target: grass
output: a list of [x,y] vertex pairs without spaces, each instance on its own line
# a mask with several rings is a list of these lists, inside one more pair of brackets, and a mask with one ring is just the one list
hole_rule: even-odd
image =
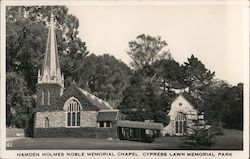
[[225,135],[221,136],[215,136],[215,142],[216,142],[213,146],[214,149],[219,149],[223,146],[224,149],[230,150],[237,149],[241,149],[242,151],[243,147],[243,132],[239,130],[227,129],[224,130]]
[[213,144],[210,146],[205,146],[197,145],[199,146],[184,144],[184,142],[181,146],[181,149],[194,149],[199,150],[197,149],[204,150],[243,150],[243,132],[239,130],[231,129],[223,129],[224,135],[216,135],[214,138],[214,144]]
[[189,145],[184,143],[184,137],[162,137],[158,138],[152,143],[145,143],[133,141],[121,140],[109,140],[105,139],[85,138],[26,138],[12,141],[13,147],[8,149],[22,150],[35,149],[44,149],[52,150],[50,149],[85,150],[91,150],[89,149],[96,150],[174,150],[183,149],[187,150],[191,149],[216,150],[242,150],[243,139],[243,135],[242,131],[230,129],[225,129],[224,131],[225,135],[215,136],[215,144],[209,147],[207,146],[197,146]]
[[18,128],[7,128],[6,131],[6,136],[7,138],[14,137],[24,136],[24,129]]

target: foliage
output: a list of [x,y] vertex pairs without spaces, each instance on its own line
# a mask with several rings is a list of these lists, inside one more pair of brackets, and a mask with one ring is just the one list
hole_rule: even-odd
[[61,127],[51,127],[47,128],[35,128],[34,131],[35,138],[96,138],[97,130],[99,128],[93,127],[80,127],[76,129],[77,128]]
[[212,129],[215,134],[222,134],[222,126],[221,122],[223,115],[225,112],[225,106],[226,108],[225,101],[225,92],[228,90],[229,86],[226,82],[222,81],[218,81],[214,80],[209,88],[206,89],[206,94],[204,105],[205,117],[208,122],[212,125]]
[[102,56],[89,55],[86,45],[78,36],[79,20],[73,15],[68,14],[68,8],[64,6],[8,6],[6,12],[6,39],[7,97],[6,114],[7,118],[6,122],[8,126],[24,127],[31,124],[29,119],[31,119],[35,102],[34,98],[37,79],[36,74],[41,67],[45,52],[49,18],[52,12],[55,16],[56,22],[56,29],[58,49],[62,71],[65,76],[65,85],[67,88],[74,79],[78,85],[110,103],[116,107],[119,105],[119,107],[127,119],[141,121],[150,120],[163,123],[165,126],[169,120],[166,113],[176,95],[175,90],[188,88],[191,95],[195,100],[194,105],[201,111],[205,111],[205,117],[218,131],[224,122],[226,127],[243,129],[243,84],[238,84],[238,86],[231,86],[225,82],[213,80],[215,73],[206,68],[204,64],[196,57],[193,54],[182,66],[170,56],[169,50],[166,50],[167,44],[160,36],[155,37],[143,34],[139,35],[136,39],[129,42],[129,50],[127,53],[133,61],[132,63],[133,73],[127,65],[111,56],[106,54]]
[[160,104],[159,87],[155,81],[155,72],[152,66],[147,65],[143,67],[143,69],[135,71],[133,75],[130,80],[130,85],[123,91],[124,97],[120,105],[119,106],[119,110],[126,115],[126,119],[140,121],[145,121],[145,120],[164,123],[162,124],[167,125],[169,120],[165,113],[163,108]]
[[238,129],[243,130],[243,83],[240,83],[236,86],[234,86],[229,89],[226,93],[227,100],[226,101],[227,104],[225,116],[224,114],[223,118],[223,122],[226,124],[225,127],[230,128],[234,128]]
[[29,91],[27,88],[27,84],[24,79],[24,78],[21,73],[11,72],[7,72],[6,79],[6,87],[7,85],[6,92],[7,96],[6,105],[6,124],[9,128],[9,126],[20,128],[26,127],[25,126],[28,119],[26,115],[32,113],[32,111],[35,105],[35,102],[33,97],[29,95]]
[[199,129],[201,130],[197,130],[192,134],[188,136],[187,137],[185,140],[186,143],[191,144],[195,144],[209,146],[213,144],[214,142],[214,136],[209,130],[205,129]]
[[78,73],[77,77],[75,77],[76,81],[77,82],[79,86],[89,90],[92,94],[94,94],[100,98],[107,101],[112,105],[116,107],[120,102],[123,97],[123,93],[122,95],[123,90],[127,87],[129,79],[132,73],[129,67],[121,61],[118,60],[112,56],[105,54],[100,56],[96,56],[92,54],[83,59],[82,65],[79,70]]
[[[38,70],[41,66],[43,60],[46,47],[47,31],[48,22],[50,18],[52,11],[55,16],[57,29],[58,51],[60,56],[65,59],[61,62],[62,67],[62,71],[65,72],[65,77],[70,77],[74,76],[71,71],[76,69],[79,62],[74,62],[82,59],[78,57],[86,56],[89,53],[86,49],[85,43],[81,41],[79,37],[77,37],[79,24],[78,19],[74,16],[68,14],[68,8],[61,6],[34,6],[30,7],[26,6],[13,6],[7,7],[6,22],[6,37],[7,67],[7,71],[17,71],[22,72],[25,78],[28,88],[32,91],[29,93],[35,93],[36,75]],[[77,63],[72,66],[68,64]]]
[[[61,63],[63,71],[65,70],[65,76],[71,78],[75,75],[69,70],[78,68],[77,64],[79,65],[81,59],[88,54],[85,44],[77,37],[78,31],[77,31],[79,24],[78,19],[74,16],[68,14],[68,9],[63,6],[31,6],[33,7],[25,6],[8,6],[6,12],[6,49],[7,87],[7,126],[25,127],[27,121],[34,106],[34,101],[33,97],[36,89],[35,85],[37,81],[37,71],[41,67],[46,47],[47,29],[49,19],[52,12],[55,16],[56,21],[58,46],[59,55],[65,59]],[[70,67],[68,65],[70,62],[75,64]],[[66,84],[69,79],[66,79]]]
[[141,69],[145,66],[147,65],[151,65],[153,63],[158,59],[165,58],[170,58],[170,55],[169,50],[165,51],[164,52],[164,47],[168,46],[167,45],[167,44],[163,39],[162,41],[160,36],[154,37],[153,37],[149,35],[142,34],[138,36],[137,35],[136,40],[129,41],[129,49],[130,49],[127,53],[131,58],[133,61],[132,63],[131,61],[131,66],[135,69]]
[[158,60],[152,64],[157,74],[157,79],[160,83],[161,82],[162,91],[167,91],[169,92],[173,90],[174,89],[181,89],[185,87],[184,82],[184,74],[185,76],[182,66],[181,68],[178,62],[177,62],[172,58],[170,59],[164,59]]
[[206,91],[207,97],[206,95],[204,106],[206,120],[211,124],[213,129],[214,133],[219,134],[223,134],[222,129],[222,123],[225,123],[225,127],[230,128],[243,129],[243,84],[241,83],[236,86],[232,86],[225,82],[220,80],[214,80],[211,85]]
[[165,126],[167,126],[169,124],[170,118],[170,117],[165,114],[167,113],[161,110],[158,110],[154,112],[154,117],[153,115],[154,122],[161,123]]
[[185,77],[184,79],[185,83],[188,87],[189,88],[189,92],[191,95],[195,100],[195,105],[203,105],[204,101],[204,97],[205,89],[209,87],[212,80],[215,74],[215,72],[212,72],[206,68],[204,64],[196,57],[193,55],[192,54],[190,58],[188,58],[188,62],[185,62],[183,66],[182,66],[185,73]]
[[34,137],[34,126],[35,114],[33,113],[31,113],[27,115],[27,119],[24,131],[25,131],[25,136],[28,137]]

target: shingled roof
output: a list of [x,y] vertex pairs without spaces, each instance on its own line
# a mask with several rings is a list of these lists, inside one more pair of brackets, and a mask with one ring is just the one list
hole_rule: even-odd
[[92,94],[91,94],[84,90],[78,87],[79,89],[90,102],[99,108],[101,109],[99,110],[111,110],[113,109],[112,106],[111,106],[105,101],[99,98]]
[[88,111],[110,110],[113,110],[112,106],[111,106],[106,102],[92,94],[80,88],[73,82],[63,94],[56,102],[51,104],[52,105],[47,105],[41,106],[35,109],[36,112],[52,111],[56,111],[63,110],[63,107],[65,103],[69,98],[74,97],[79,100],[82,105],[83,110]]
[[116,121],[117,119],[117,118],[119,111],[117,110],[109,110],[107,111],[99,111],[97,115],[97,121]]
[[163,124],[161,123],[145,122],[133,121],[123,120],[119,120],[116,125],[118,126],[116,127],[120,127],[135,128],[148,129],[161,130],[163,128]]
[[190,93],[184,92],[180,94],[185,98],[186,98],[187,101],[195,108],[197,108],[197,104],[196,99],[189,94]]

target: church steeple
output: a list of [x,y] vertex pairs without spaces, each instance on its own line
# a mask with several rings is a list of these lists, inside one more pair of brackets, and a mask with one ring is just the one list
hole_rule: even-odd
[[37,105],[40,106],[49,105],[53,105],[60,97],[63,93],[64,87],[64,79],[63,74],[62,74],[60,69],[58,53],[57,46],[55,28],[55,23],[53,13],[51,16],[48,35],[46,48],[44,62],[42,67],[42,71],[38,70],[37,83]]
[[61,85],[62,89],[64,87],[64,83],[60,68],[58,54],[56,37],[55,28],[54,16],[52,13],[50,20],[48,36],[47,41],[45,56],[43,65],[41,73],[39,69],[38,76],[38,83],[56,83],[60,85]]

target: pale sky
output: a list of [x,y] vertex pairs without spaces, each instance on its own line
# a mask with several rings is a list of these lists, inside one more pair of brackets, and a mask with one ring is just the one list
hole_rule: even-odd
[[126,53],[128,50],[128,42],[136,39],[136,36],[143,33],[148,35],[155,36],[160,35],[168,44],[167,49],[170,49],[172,57],[181,64],[184,62],[193,54],[201,60],[209,70],[216,72],[216,78],[225,80],[232,84],[236,84],[243,81],[243,35],[244,37],[243,28],[244,22],[242,6],[233,5],[229,6],[221,5],[217,6],[213,5],[186,5],[179,6],[175,5],[149,6],[133,6],[123,5],[121,6],[69,6],[69,12],[77,17],[80,22],[79,31],[79,35],[82,40],[86,42],[87,47],[90,52],[99,55],[106,53],[111,54],[128,64],[131,60]]

